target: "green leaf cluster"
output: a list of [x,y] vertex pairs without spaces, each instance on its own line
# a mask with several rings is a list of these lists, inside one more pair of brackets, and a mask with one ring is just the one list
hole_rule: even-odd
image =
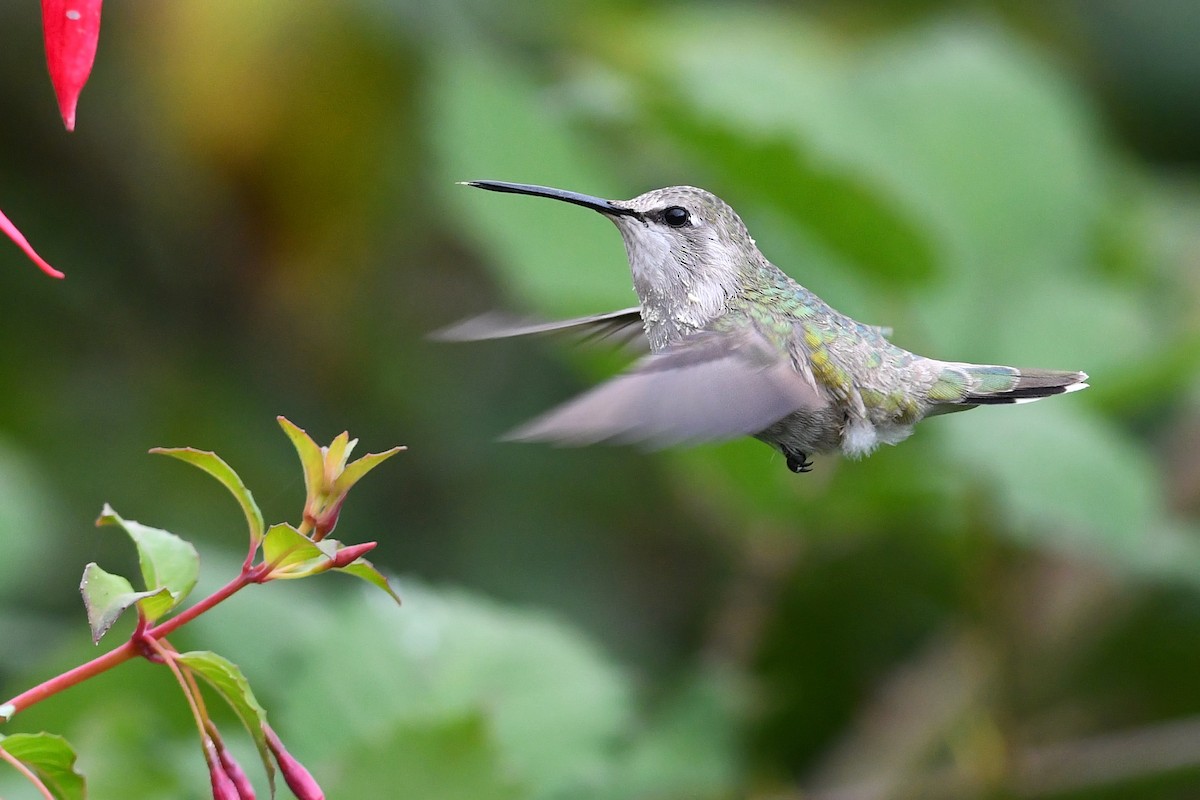
[[[556,617],[538,611],[509,608],[463,591],[432,588],[406,579],[402,612],[358,591],[333,603],[304,593],[258,609],[257,627],[288,626],[288,641],[266,640],[254,629],[235,630],[203,618],[195,624],[201,636],[227,652],[252,653],[241,661],[250,674],[272,674],[261,686],[275,725],[288,729],[293,751],[306,754],[319,775],[324,764],[343,763],[353,767],[323,772],[336,777],[325,787],[330,796],[358,796],[373,786],[393,786],[397,793],[436,800],[456,798],[521,798],[724,797],[734,784],[739,763],[734,730],[738,691],[720,672],[701,671],[670,695],[649,705],[641,701],[636,680],[589,640]],[[295,650],[306,654],[303,662],[284,667]],[[387,686],[385,693],[368,690],[371,686]]]
[[151,624],[181,604],[195,586],[199,571],[199,555],[191,544],[171,533],[122,518],[106,504],[96,522],[98,526],[116,526],[121,528],[136,545],[145,590],[135,591],[127,578],[107,572],[94,563],[87,564],[80,586],[92,631],[93,639],[97,643],[125,610],[136,604],[140,619]]

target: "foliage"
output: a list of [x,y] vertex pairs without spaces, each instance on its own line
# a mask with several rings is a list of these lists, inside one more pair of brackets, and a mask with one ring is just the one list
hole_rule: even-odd
[[[178,635],[187,650],[234,653],[275,725],[336,796],[556,798],[881,797],[1188,797],[1200,783],[1193,742],[1200,695],[1190,664],[1200,657],[1198,582],[1200,297],[1195,176],[1136,152],[1145,108],[1120,102],[1118,88],[1166,58],[1176,37],[1165,3],[1075,9],[815,6],[802,13],[760,4],[258,2],[181,0],[131,12],[111,5],[82,130],[69,143],[0,126],[6,209],[19,187],[23,226],[71,277],[60,284],[4,269],[6,358],[0,366],[0,493],[21,511],[0,510],[0,547],[24,568],[0,562],[1,696],[88,657],[72,646],[69,565],[95,560],[132,575],[120,551],[77,534],[102,495],[198,542],[208,564],[242,559],[208,532],[255,524],[247,505],[225,507],[130,455],[159,440],[205,441],[240,456],[253,485],[284,485],[293,467],[260,431],[264,413],[301,414],[323,430],[349,421],[372,440],[402,435],[414,450],[403,477],[365,482],[344,524],[388,533],[387,566],[407,573],[402,610],[294,581],[202,617]],[[981,409],[923,423],[911,440],[859,462],[819,459],[814,474],[797,477],[756,441],[650,455],[626,449],[567,450],[493,443],[493,437],[619,368],[623,355],[534,342],[457,346],[424,342],[426,332],[488,307],[547,317],[618,309],[634,302],[618,236],[601,218],[572,207],[470,191],[455,181],[489,178],[541,183],[618,198],[677,182],[708,187],[736,207],[768,257],[843,312],[894,329],[897,344],[943,358],[1088,370],[1093,389],[1020,408]],[[183,797],[205,784],[176,698],[123,671],[75,688],[70,711],[45,703],[14,718],[12,731],[59,730],[75,745],[95,796]],[[6,7],[0,14],[14,45],[0,60],[13,118],[34,119],[46,101],[34,34]],[[258,525],[264,548],[300,543],[277,577],[329,563],[313,534],[334,502],[318,497],[296,527]],[[1154,45],[1134,45],[1156,14],[1164,27]],[[229,750],[253,759],[254,741],[230,736]],[[0,772],[0,796],[22,797],[8,770]],[[1142,59],[1104,82],[1126,49]],[[305,470],[308,498],[322,470]],[[147,702],[121,702],[133,685]]]
[[[346,546],[324,536],[335,528],[346,493],[365,474],[403,448],[398,447],[346,463],[356,441],[341,433],[328,447],[318,447],[306,433],[281,416],[279,422],[297,450],[307,481],[304,519],[299,530],[282,522],[264,533],[263,515],[239,476],[216,454],[187,448],[155,448],[150,452],[174,456],[203,469],[226,487],[242,507],[249,527],[249,551],[235,579],[164,623],[163,619],[186,599],[197,583],[200,558],[194,546],[172,533],[124,519],[106,504],[96,525],[120,527],[135,544],[145,590],[135,591],[130,580],[89,563],[80,586],[95,644],[127,610],[136,606],[138,624],[127,643],[0,703],[0,724],[39,703],[140,655],[171,670],[195,719],[216,800],[251,800],[255,795],[252,783],[222,739],[199,691],[197,676],[230,706],[256,746],[274,796],[276,763],[291,790],[302,800],[317,800],[325,796],[310,772],[288,752],[267,721],[266,713],[238,665],[213,651],[178,652],[165,637],[247,586],[284,578],[305,578],[330,570],[347,572],[377,585],[399,602],[387,579],[362,557],[375,543]],[[74,769],[75,753],[61,736],[45,732],[0,737],[0,758],[10,762],[47,799],[78,800],[86,796],[83,776]],[[310,509],[320,509],[314,520]]]

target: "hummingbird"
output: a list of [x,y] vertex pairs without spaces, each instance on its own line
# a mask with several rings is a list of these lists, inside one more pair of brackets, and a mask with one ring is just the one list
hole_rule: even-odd
[[991,405],[1017,404],[1087,388],[1087,373],[944,361],[911,353],[889,341],[890,329],[861,323],[839,312],[773,265],[760,251],[737,212],[712,193],[692,186],[667,186],[621,202],[539,185],[480,180],[463,183],[485,190],[550,198],[592,209],[613,222],[622,236],[639,304],[627,309],[553,322],[522,321],[494,314],[471,319],[433,334],[440,340],[470,341],[562,331],[574,332],[584,337],[636,339],[649,350],[626,371],[512,431],[505,439],[579,445],[603,442],[638,443],[658,447],[751,436],[780,451],[793,473],[810,472],[812,455],[839,452],[852,458],[867,455],[881,444],[898,444],[926,417]]

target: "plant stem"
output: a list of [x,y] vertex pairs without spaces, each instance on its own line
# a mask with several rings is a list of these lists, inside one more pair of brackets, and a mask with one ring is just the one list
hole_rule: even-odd
[[131,639],[102,655],[42,683],[16,696],[5,703],[0,703],[0,707],[7,707],[8,718],[0,718],[0,722],[5,722],[17,713],[41,701],[142,654],[142,643],[147,639],[156,642],[212,608],[254,581],[254,570],[243,570],[238,576],[212,594],[175,616]]
[[25,764],[0,747],[0,759],[9,763],[28,780],[30,781],[46,800],[56,800],[48,788],[36,773]]
[[202,745],[206,745],[208,741],[207,725],[209,721],[206,709],[204,709],[197,687],[193,681],[189,681],[174,658],[178,653],[171,648],[156,640],[152,640],[157,653],[162,657],[163,661],[171,671],[179,684],[191,711],[199,733]]
[[147,631],[146,635],[155,639],[161,639],[212,608],[249,584],[256,582],[253,569],[249,571],[243,570],[235,578],[212,594],[175,616]]

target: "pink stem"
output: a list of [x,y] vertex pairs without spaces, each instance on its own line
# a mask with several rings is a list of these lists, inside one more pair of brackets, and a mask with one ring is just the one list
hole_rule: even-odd
[[16,696],[0,707],[8,706],[6,718],[0,718],[1,722],[45,699],[110,669],[143,653],[142,643],[146,639],[159,640],[201,615],[246,586],[255,581],[254,571],[244,571],[225,586],[177,615],[154,627],[147,630],[104,654],[42,683]]
[[0,747],[0,760],[8,762],[29,781],[30,781],[46,800],[55,800],[54,796],[35,772],[22,762]]

